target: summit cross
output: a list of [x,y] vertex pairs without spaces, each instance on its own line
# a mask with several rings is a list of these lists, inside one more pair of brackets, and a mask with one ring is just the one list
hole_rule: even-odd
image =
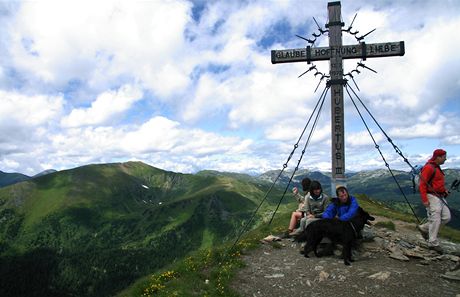
[[334,196],[336,185],[346,185],[345,168],[344,116],[343,91],[343,87],[347,81],[344,77],[343,66],[343,59],[353,59],[358,58],[364,60],[368,58],[373,58],[393,56],[402,56],[405,54],[404,41],[369,44],[361,42],[355,45],[342,45],[342,28],[345,24],[341,21],[341,6],[340,1],[328,2],[328,12],[329,22],[325,26],[329,32],[329,47],[318,47],[312,48],[308,46],[304,48],[280,50],[271,50],[271,60],[273,64],[281,63],[302,62],[310,63],[313,61],[329,60],[330,67],[329,78],[327,84],[331,90],[331,138],[332,142],[331,155],[332,162],[331,177],[331,191]]

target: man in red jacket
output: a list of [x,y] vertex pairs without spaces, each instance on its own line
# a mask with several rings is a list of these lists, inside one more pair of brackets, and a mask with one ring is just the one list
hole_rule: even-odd
[[440,226],[449,222],[451,218],[450,210],[447,206],[446,197],[448,196],[448,192],[445,187],[444,173],[440,167],[446,160],[446,151],[440,149],[436,149],[431,157],[422,169],[420,177],[420,184],[419,189],[422,202],[427,209],[428,221],[424,224],[417,226],[422,235],[428,242],[430,248],[442,254],[442,249],[439,245],[438,239],[437,239]]

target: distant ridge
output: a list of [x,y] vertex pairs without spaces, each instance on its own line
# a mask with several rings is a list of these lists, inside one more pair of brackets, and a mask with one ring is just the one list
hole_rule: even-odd
[[54,169],[47,169],[49,170],[45,170],[33,176],[32,178],[34,178],[49,174],[56,172],[58,171]]
[[15,184],[21,182],[26,181],[42,176],[56,172],[58,171],[53,169],[49,169],[41,172],[31,177],[20,173],[7,173],[0,171],[0,188]]
[[0,171],[0,188],[3,187],[17,183],[24,181],[30,180],[32,178],[28,176],[20,173],[7,173]]

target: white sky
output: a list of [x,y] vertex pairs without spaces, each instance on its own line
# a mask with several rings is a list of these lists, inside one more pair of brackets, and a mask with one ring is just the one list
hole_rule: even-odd
[[[88,164],[139,160],[159,168],[180,172],[194,172],[204,169],[252,173],[282,168],[318,100],[324,84],[313,93],[320,79],[311,73],[296,78],[310,66],[305,63],[271,64],[270,49],[302,48],[307,45],[297,34],[310,38],[317,31],[313,16],[323,28],[327,20],[327,1],[114,1],[58,0],[8,1],[0,0],[0,171],[32,175],[51,168],[61,170]],[[359,95],[387,133],[413,165],[423,163],[437,147],[448,151],[447,168],[460,168],[460,102],[460,56],[458,52],[460,45],[460,1],[417,0],[407,1],[385,0],[379,1],[343,0],[342,16],[346,29],[357,12],[353,28],[363,34],[378,28],[364,40],[369,43],[405,40],[406,56],[370,59],[364,63],[379,73],[363,70],[355,78],[360,90]],[[347,96],[345,102],[346,168],[353,171],[386,167]],[[320,120],[300,167],[330,171],[330,104],[328,95]],[[372,121],[367,120],[391,168],[409,170]],[[347,60],[344,72],[354,69],[358,60]],[[317,62],[317,68],[328,73],[328,62]],[[344,44],[356,43],[355,39],[344,33]],[[317,45],[327,46],[327,36],[321,36]],[[299,157],[296,153],[288,167],[293,168]]]

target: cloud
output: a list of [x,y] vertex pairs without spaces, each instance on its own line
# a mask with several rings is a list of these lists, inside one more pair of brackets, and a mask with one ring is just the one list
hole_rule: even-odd
[[64,101],[62,96],[31,95],[27,95],[16,92],[8,92],[0,90],[0,122],[4,125],[26,125],[28,126],[43,125],[60,114],[62,110]]
[[142,91],[137,87],[129,85],[125,85],[116,91],[108,91],[101,94],[91,103],[91,107],[87,108],[81,108],[73,109],[70,114],[62,119],[61,124],[65,127],[75,127],[91,125],[104,125],[111,121],[115,117],[127,111],[132,105],[134,103],[142,98]]
[[[346,145],[352,148],[357,147],[363,146],[368,148],[374,146],[374,143],[372,139],[367,130],[365,131],[355,132],[350,133],[346,133]],[[377,144],[381,143],[383,141],[381,140],[386,140],[380,132],[371,131],[373,137]]]
[[[31,172],[53,167],[57,169],[86,164],[137,159],[165,169],[189,172],[206,169],[255,172],[278,168],[283,164],[320,97],[324,83],[314,92],[320,78],[310,73],[296,78],[312,65],[300,63],[271,65],[269,50],[304,47],[307,43],[294,35],[310,36],[317,31],[313,16],[323,28],[327,20],[327,2],[313,1],[306,10],[303,1],[211,1],[199,3],[192,1],[98,1],[50,0],[46,1],[0,2],[0,106],[0,167]],[[456,102],[460,89],[456,71],[460,64],[456,50],[460,45],[458,34],[452,34],[460,24],[460,6],[452,2],[441,4],[434,0],[418,0],[410,4],[394,1],[379,2],[357,1],[342,4],[342,16],[347,26],[358,11],[353,28],[363,33],[378,28],[365,39],[367,43],[405,40],[406,56],[365,60],[366,65],[376,70],[377,74],[364,70],[355,79],[361,90],[359,96],[396,143],[406,147],[413,158],[421,158],[426,147],[446,145],[452,157],[449,166],[458,164],[458,125],[459,107]],[[368,147],[373,144],[366,131],[361,127],[349,99],[345,96],[347,168],[371,168],[383,164]],[[330,94],[327,95],[321,117],[306,154],[307,167],[327,169],[330,163]],[[317,62],[318,71],[328,72],[329,62]],[[345,62],[345,71],[355,69],[357,60]],[[321,36],[317,45],[327,46],[327,36]],[[378,142],[384,142],[381,133],[373,133]],[[345,44],[357,42],[345,34]],[[391,155],[390,161],[400,165],[397,158]]]
[[184,1],[138,1],[135,5],[122,1],[71,1],[30,1],[22,2],[13,22],[10,34],[12,41],[10,53],[14,66],[29,77],[44,82],[48,85],[61,88],[66,86],[67,82],[84,77],[86,86],[97,91],[101,91],[117,82],[133,79],[161,96],[169,96],[185,86],[188,82],[188,71],[181,66],[180,60],[187,59],[181,54],[186,51],[184,40],[185,27],[190,20],[190,4]]
[[215,154],[237,154],[245,151],[249,149],[252,142],[249,140],[243,140],[237,137],[224,137],[217,134],[206,132],[199,129],[194,129],[182,128],[180,123],[170,120],[164,117],[155,117],[136,129],[127,133],[125,137],[121,140],[121,146],[126,152],[142,154],[146,154],[164,151],[169,152],[173,155],[179,155],[190,154],[194,156],[205,156]]

